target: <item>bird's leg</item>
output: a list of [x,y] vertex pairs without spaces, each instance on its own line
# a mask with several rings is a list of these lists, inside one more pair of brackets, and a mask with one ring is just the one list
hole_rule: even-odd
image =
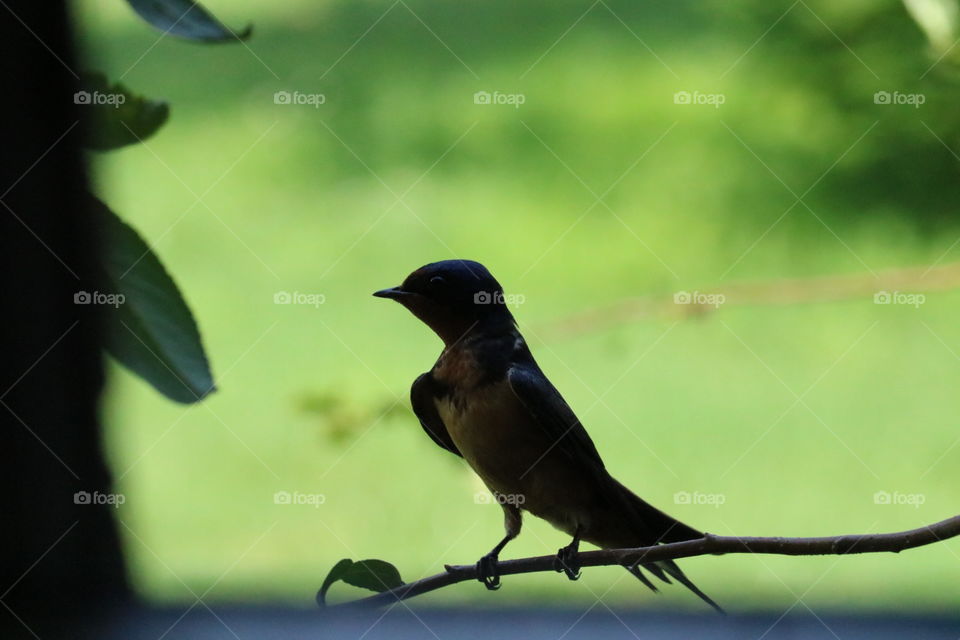
[[487,554],[481,557],[477,564],[478,580],[484,584],[488,590],[496,590],[500,588],[500,581],[498,569],[498,557],[499,553],[503,548],[514,536],[507,535]]
[[578,560],[578,549],[580,541],[580,535],[581,529],[579,525],[575,530],[573,539],[570,544],[565,547],[560,548],[554,561],[554,565],[555,571],[565,573],[570,580],[577,580],[580,576],[580,566]]
[[498,569],[498,555],[508,542],[519,534],[521,527],[521,513],[518,507],[511,504],[501,503],[505,517],[505,525],[506,535],[489,553],[480,558],[477,565],[478,580],[484,584],[488,590],[497,590],[500,586],[500,581]]

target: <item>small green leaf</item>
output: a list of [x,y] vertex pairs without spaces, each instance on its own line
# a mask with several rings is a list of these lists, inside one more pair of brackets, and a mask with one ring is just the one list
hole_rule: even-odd
[[208,42],[226,42],[248,39],[252,32],[252,25],[248,25],[242,32],[236,33],[224,25],[200,5],[190,0],[128,0],[129,4],[139,16],[152,26],[161,31],[187,39]]
[[348,559],[343,559],[336,564],[328,574],[317,595],[317,602],[324,607],[326,594],[330,587],[339,580],[351,585],[378,592],[388,591],[404,584],[399,572],[391,563],[376,559],[370,559],[354,562]]
[[102,232],[104,284],[119,303],[104,305],[107,350],[119,361],[153,386],[158,391],[172,400],[183,403],[195,403],[216,389],[195,321],[179,290],[151,249],[132,228],[123,222],[99,200],[93,198]]
[[119,83],[111,85],[102,73],[85,73],[81,78],[81,90],[74,94],[74,101],[87,117],[89,134],[85,143],[87,147],[102,151],[137,143],[153,135],[168,120],[169,108],[166,102],[150,100],[132,93]]

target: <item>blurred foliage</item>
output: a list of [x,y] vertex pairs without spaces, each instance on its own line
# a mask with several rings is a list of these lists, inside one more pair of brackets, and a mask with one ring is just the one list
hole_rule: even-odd
[[[941,231],[958,223],[960,184],[956,149],[960,149],[960,114],[956,107],[960,76],[960,52],[951,51],[953,58],[941,59],[942,52],[931,50],[901,4],[856,2],[837,5],[818,3],[796,5],[763,44],[763,55],[746,57],[743,63],[755,82],[765,86],[743,119],[731,120],[729,124],[743,134],[760,157],[770,160],[776,171],[801,194],[829,166],[822,166],[821,150],[833,147],[843,152],[876,122],[876,131],[864,137],[815,188],[810,202],[830,213],[830,222],[892,212],[906,216],[926,232]],[[754,9],[737,13],[738,19],[748,19],[759,34],[782,14],[782,7],[740,1],[728,6]],[[797,136],[789,141],[762,135],[778,115],[792,110]],[[921,106],[875,103],[876,92],[924,96]]]
[[363,431],[383,420],[401,416],[416,421],[411,411],[398,402],[385,400],[380,403],[351,401],[346,395],[332,391],[305,391],[299,397],[296,404],[299,411],[305,415],[316,416],[320,422],[322,436],[327,443],[341,445],[361,435]]

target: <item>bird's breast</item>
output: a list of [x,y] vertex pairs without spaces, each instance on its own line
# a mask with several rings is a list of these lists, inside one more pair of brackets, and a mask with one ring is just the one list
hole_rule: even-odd
[[543,452],[544,448],[532,430],[528,413],[504,380],[465,392],[454,392],[436,401],[438,411],[451,437],[466,460],[491,489],[505,493],[518,493],[522,488],[524,473]]
[[559,528],[572,531],[571,500],[578,501],[571,493],[579,493],[583,484],[568,464],[564,464],[556,448],[504,380],[467,392],[454,393],[435,400],[438,412],[458,449],[470,465],[492,491],[514,497],[519,506],[549,521]]

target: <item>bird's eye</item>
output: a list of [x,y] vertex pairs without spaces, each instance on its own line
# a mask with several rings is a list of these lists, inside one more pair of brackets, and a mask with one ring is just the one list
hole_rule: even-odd
[[430,279],[430,284],[436,286],[443,286],[446,282],[444,278],[440,276],[435,276]]

